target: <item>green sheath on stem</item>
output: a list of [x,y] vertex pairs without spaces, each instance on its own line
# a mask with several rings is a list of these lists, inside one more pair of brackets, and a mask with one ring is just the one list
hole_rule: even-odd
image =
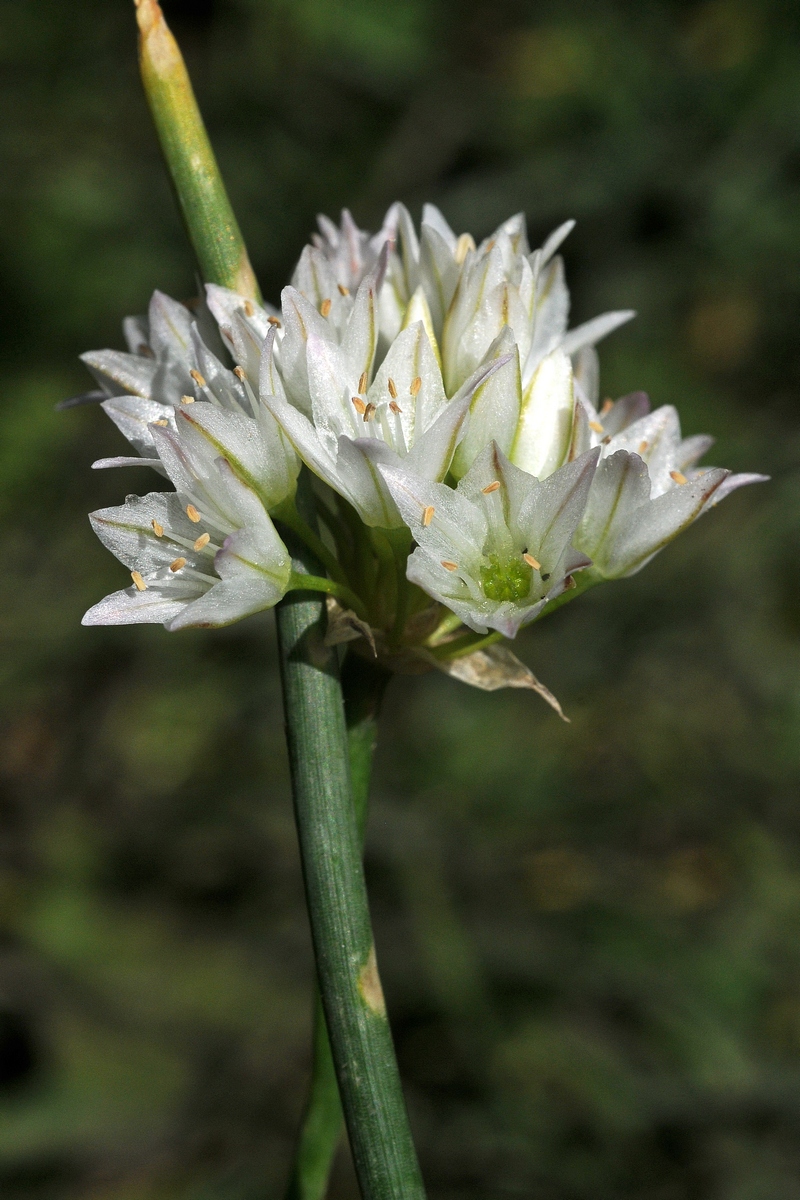
[[[318,991],[315,987],[312,1071],[308,1098],[290,1179],[285,1200],[323,1200],[343,1129],[343,1116],[326,1024]],[[391,674],[384,669],[351,652],[345,662],[342,677],[353,801],[360,840],[363,847],[373,753],[376,745],[380,704]]]
[[140,67],[145,91],[169,172],[176,190],[180,207],[204,280],[225,286],[250,299],[260,300],[259,288],[211,146],[200,114],[181,52],[164,18],[158,0],[135,0],[139,34]]

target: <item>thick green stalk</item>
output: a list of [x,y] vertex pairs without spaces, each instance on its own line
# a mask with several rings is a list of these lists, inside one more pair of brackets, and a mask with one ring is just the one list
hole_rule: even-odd
[[[343,1129],[343,1115],[329,1039],[318,989],[315,987],[312,1071],[309,1093],[287,1193],[286,1200],[323,1200]],[[382,668],[350,652],[345,662],[342,677],[353,801],[361,845],[364,839],[373,754],[376,743],[380,705],[390,674]]]
[[[315,593],[292,591],[282,600],[277,611],[281,670],[295,810],[318,980],[355,1167],[364,1200],[423,1200],[424,1191],[410,1131],[377,966],[362,865],[359,833],[351,792],[344,710],[336,652],[324,645],[325,605]],[[315,574],[320,568],[308,549],[297,543],[294,569]]]
[[204,280],[225,286],[250,299],[260,299],[259,288],[204,125],[180,50],[164,19],[158,0],[135,0],[139,34],[140,66],[144,87],[163,153],[176,191],[181,212]]

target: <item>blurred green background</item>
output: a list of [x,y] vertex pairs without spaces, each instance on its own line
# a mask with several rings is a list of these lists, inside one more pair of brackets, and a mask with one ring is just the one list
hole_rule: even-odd
[[[405,0],[167,0],[265,294],[275,300],[320,210],[335,216],[343,205],[374,228],[391,199],[437,202],[455,227],[483,235],[510,212],[526,210],[533,244],[567,216],[580,222],[564,248],[576,322],[608,307],[636,307],[640,317],[601,347],[604,396],[641,388],[680,408],[686,434],[709,430],[719,438],[712,462],[773,474],[773,483],[735,494],[634,579],[596,590],[519,639],[520,652],[565,704],[568,726],[530,694],[483,695],[440,677],[397,678],[388,693],[366,853],[381,965],[413,1122],[432,1200],[619,1200],[796,1200],[800,1195],[800,338],[800,9],[794,0]],[[144,310],[154,286],[183,299],[194,292],[193,271],[138,84],[132,6],[124,0],[4,0],[0,3],[2,259],[2,687],[0,691],[0,1195],[7,1200],[269,1200],[282,1194],[309,1066],[311,957],[291,815],[271,620],[260,617],[218,633],[81,629],[80,614],[126,575],[92,537],[85,513],[153,485],[138,472],[91,473],[93,458],[121,452],[122,438],[97,408],[54,413],[54,403],[89,383],[75,356],[85,348],[121,345],[121,316]],[[357,1195],[346,1154],[337,1161],[332,1196]]]

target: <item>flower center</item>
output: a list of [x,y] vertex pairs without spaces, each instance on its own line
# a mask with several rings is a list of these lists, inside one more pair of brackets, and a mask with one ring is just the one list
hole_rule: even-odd
[[516,602],[527,599],[529,593],[532,574],[532,568],[524,562],[518,560],[502,561],[497,554],[488,555],[480,571],[480,582],[486,598],[497,602],[509,601]]

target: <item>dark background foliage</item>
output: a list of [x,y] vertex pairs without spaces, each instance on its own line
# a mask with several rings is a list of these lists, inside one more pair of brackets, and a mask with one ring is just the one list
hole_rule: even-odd
[[[416,1136],[432,1198],[532,1196],[542,1200],[796,1200],[800,1195],[800,676],[800,417],[800,8],[790,0],[404,0],[167,0],[264,290],[274,301],[319,212],[345,206],[373,227],[392,198],[439,203],[454,226],[481,235],[521,208],[536,240],[569,215],[579,220],[565,250],[577,321],[608,307],[636,307],[640,317],[602,346],[604,395],[641,388],[681,409],[685,432],[714,431],[720,464],[772,472],[773,483],[736,494],[633,580],[595,590],[520,639],[521,653],[565,704],[569,726],[529,694],[480,695],[438,676],[395,680],[388,695],[366,854],[382,969]],[[281,1195],[308,1070],[310,954],[291,816],[271,620],[255,618],[220,633],[81,629],[82,610],[124,582],[124,570],[92,539],[85,513],[149,485],[139,472],[92,474],[91,460],[120,450],[121,438],[97,409],[54,413],[56,401],[87,386],[78,352],[120,342],[120,317],[143,310],[154,286],[187,298],[195,279],[136,77],[132,7],[123,0],[3,0],[0,6],[2,257],[2,665],[0,669],[0,1193],[11,1200],[258,1200]],[[345,1154],[337,1164],[333,1196],[356,1196]]]

